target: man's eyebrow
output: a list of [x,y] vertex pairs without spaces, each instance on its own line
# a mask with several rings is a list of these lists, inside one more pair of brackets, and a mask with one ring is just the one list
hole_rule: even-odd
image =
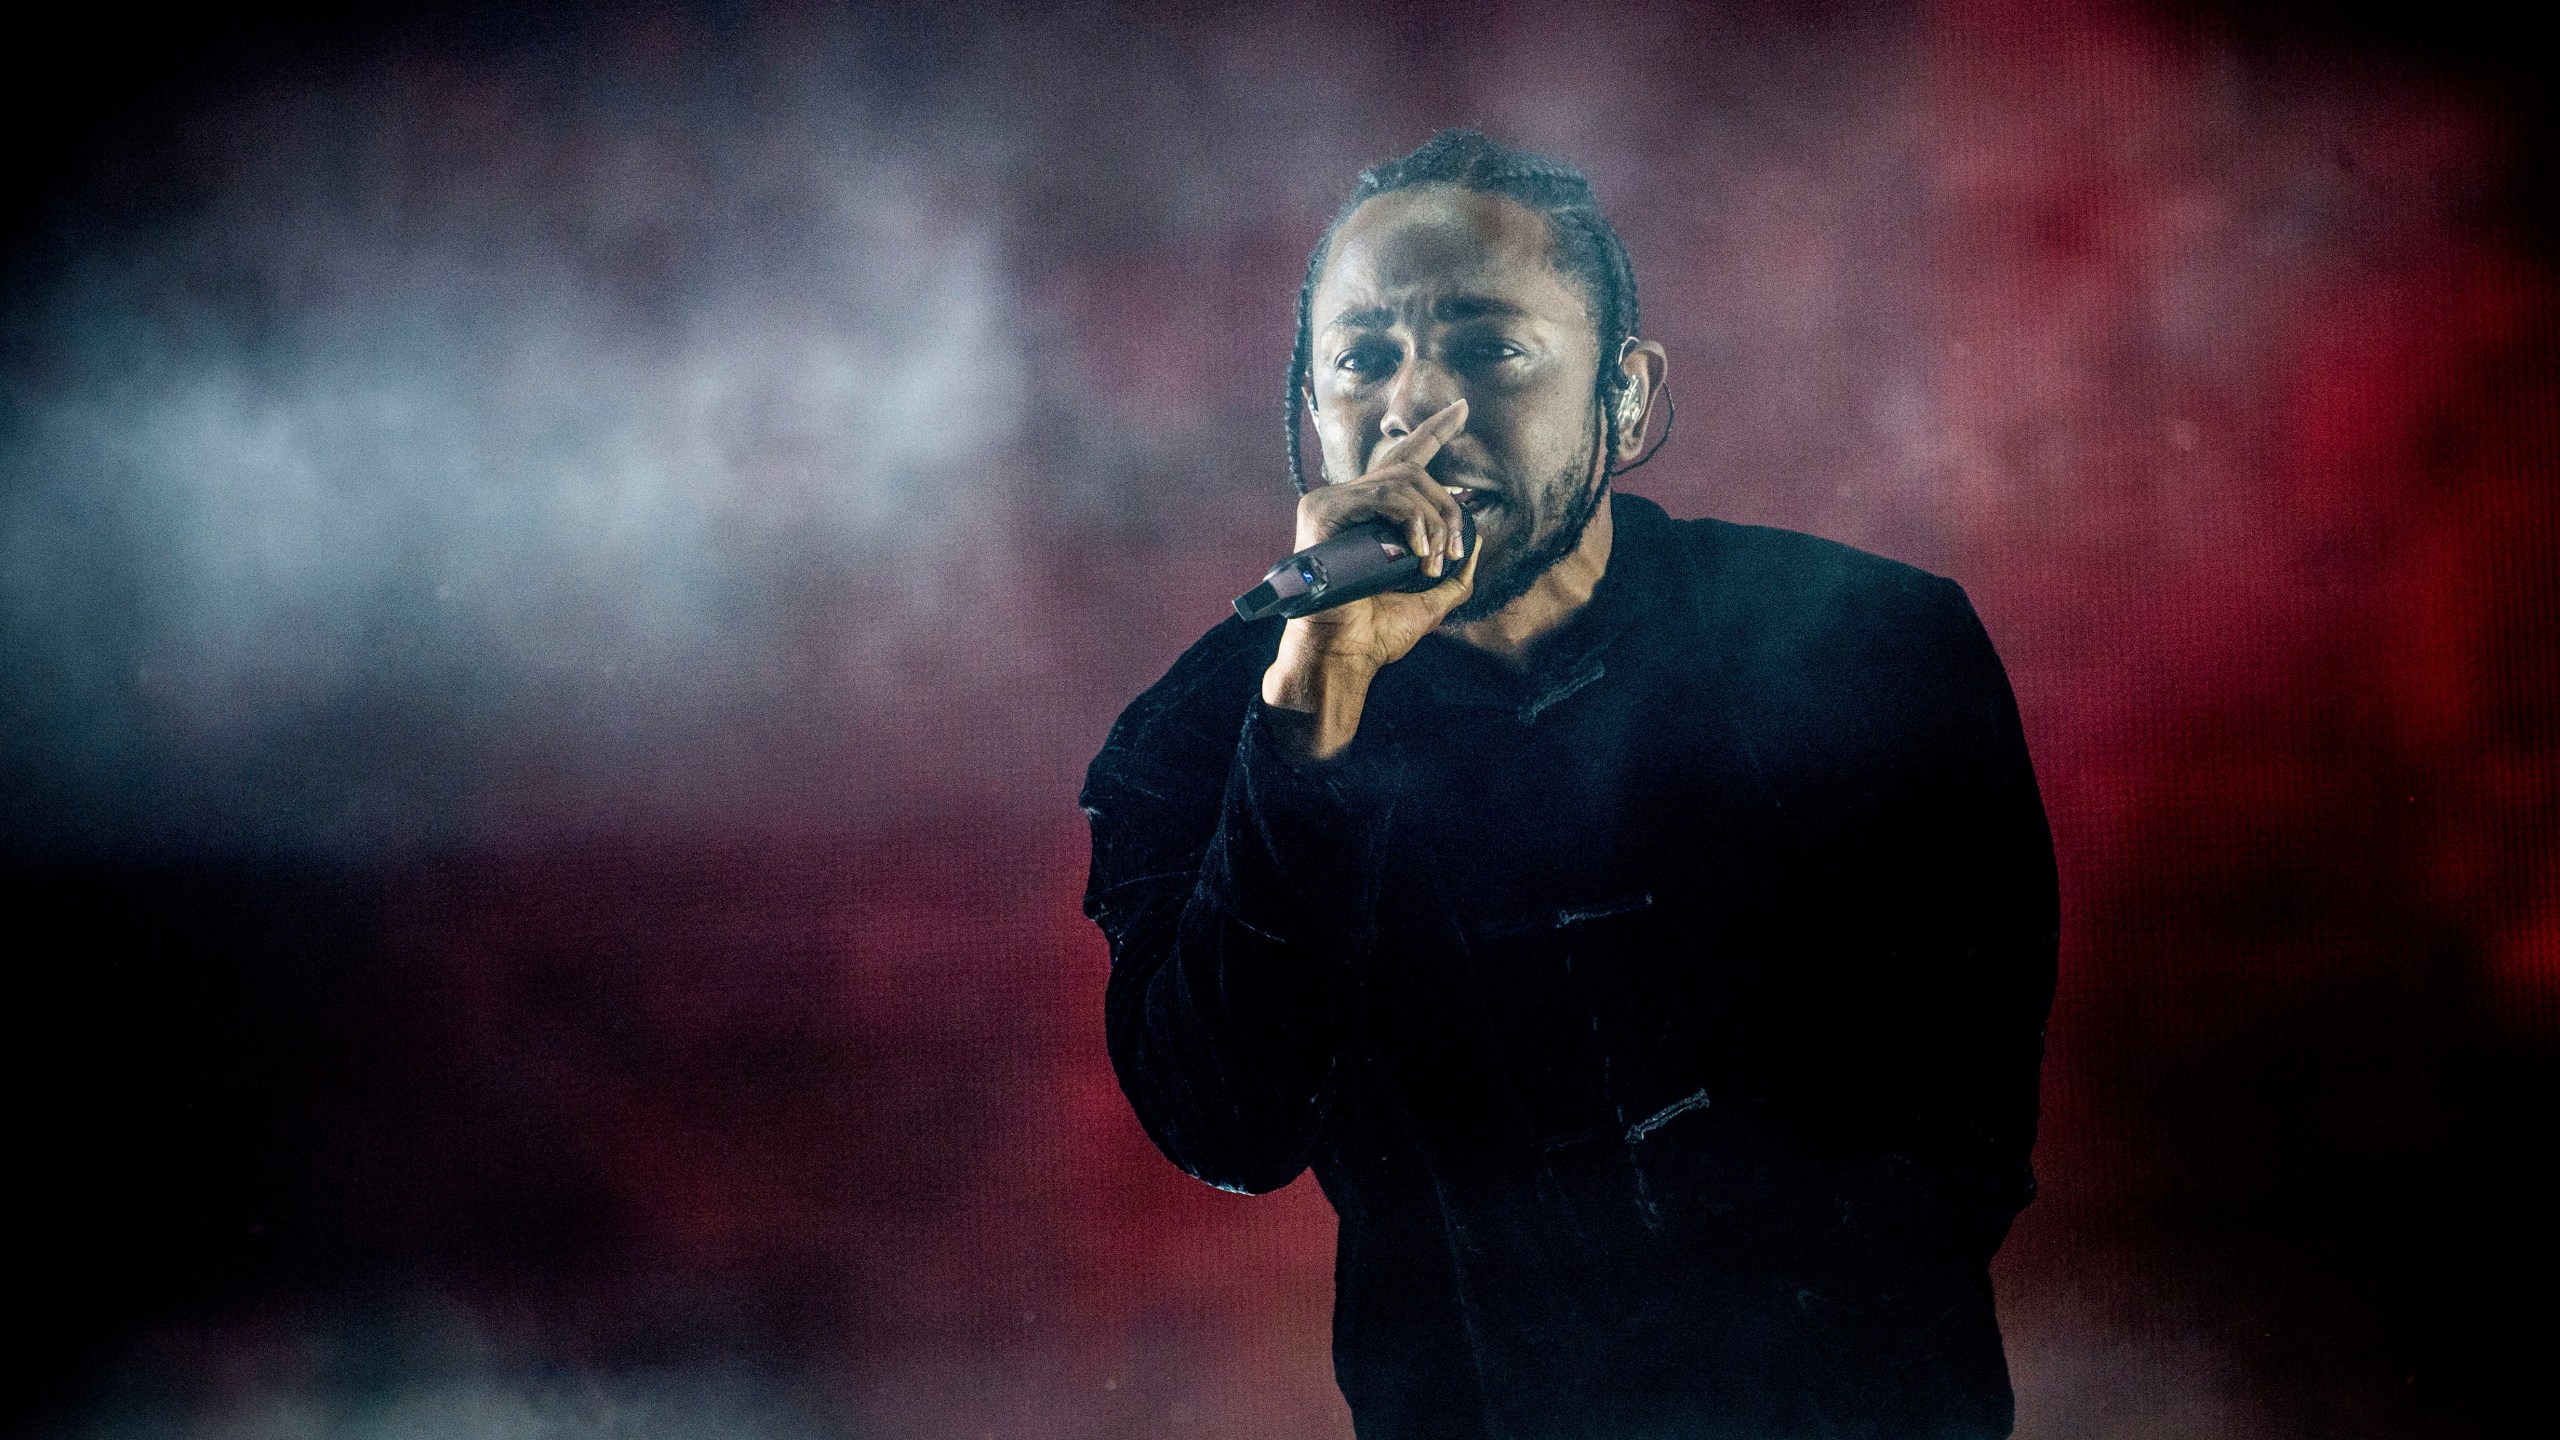
[[[1434,318],[1444,322],[1460,322],[1489,318],[1505,319],[1529,316],[1531,312],[1512,302],[1494,296],[1463,294],[1443,298],[1434,302],[1432,309]],[[1401,318],[1395,308],[1385,305],[1372,305],[1338,314],[1326,324],[1328,329],[1379,330],[1392,328]]]
[[1375,305],[1341,313],[1328,322],[1327,328],[1340,328],[1356,330],[1380,330],[1392,328],[1398,318],[1393,308],[1383,305]]
[[1461,321],[1485,318],[1518,318],[1527,316],[1531,313],[1519,305],[1497,297],[1478,295],[1459,295],[1445,298],[1435,303],[1433,310],[1435,317],[1444,321]]

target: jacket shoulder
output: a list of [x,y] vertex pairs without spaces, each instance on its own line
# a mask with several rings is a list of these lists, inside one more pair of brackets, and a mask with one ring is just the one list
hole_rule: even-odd
[[1760,715],[1770,724],[1836,729],[1836,720],[1856,716],[1855,728],[1888,731],[1931,724],[1934,716],[1998,709],[2009,692],[1997,657],[1961,586],[1918,567],[1797,531],[1709,520],[1680,521],[1682,541],[1690,547],[1689,583],[1706,655],[1722,674],[1741,712]]
[[1186,761],[1223,765],[1233,751],[1246,710],[1258,690],[1259,678],[1276,654],[1282,626],[1276,619],[1249,623],[1229,616],[1188,647],[1159,678],[1124,708],[1087,772],[1086,806],[1100,782],[1135,765],[1147,768]]
[[1840,542],[1793,530],[1709,519],[1673,522],[1691,558],[1691,577],[1709,611],[1745,621],[1831,622],[1857,627],[1915,618],[1965,602],[1956,583],[1915,566]]

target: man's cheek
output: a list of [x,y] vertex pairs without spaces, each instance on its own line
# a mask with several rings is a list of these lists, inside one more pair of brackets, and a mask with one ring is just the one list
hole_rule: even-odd
[[1484,549],[1486,563],[1499,563],[1505,555],[1519,548],[1527,536],[1532,519],[1516,505],[1504,503],[1482,508],[1476,518],[1478,545]]

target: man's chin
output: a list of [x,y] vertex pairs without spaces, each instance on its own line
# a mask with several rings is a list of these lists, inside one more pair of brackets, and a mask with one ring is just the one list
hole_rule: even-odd
[[1473,594],[1445,617],[1443,626],[1463,626],[1494,616],[1529,592],[1543,574],[1578,548],[1585,530],[1607,495],[1605,484],[1597,484],[1563,516],[1560,524],[1542,536],[1513,537],[1503,533],[1503,526],[1480,524],[1479,543],[1485,546]]
[[1462,626],[1490,618],[1527,593],[1536,580],[1536,575],[1520,575],[1520,565],[1494,561],[1487,565],[1481,561],[1474,589],[1468,599],[1452,609],[1441,623],[1445,626]]

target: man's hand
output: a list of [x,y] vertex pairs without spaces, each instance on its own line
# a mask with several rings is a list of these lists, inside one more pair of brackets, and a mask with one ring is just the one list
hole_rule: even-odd
[[1403,657],[1471,593],[1478,555],[1466,545],[1458,503],[1425,469],[1442,446],[1464,429],[1467,407],[1462,398],[1375,449],[1368,470],[1356,481],[1319,487],[1302,497],[1297,512],[1297,549],[1308,548],[1355,524],[1382,518],[1402,526],[1412,552],[1423,557],[1426,574],[1447,575],[1441,584],[1423,592],[1387,592],[1287,622],[1277,657],[1263,678],[1262,695],[1284,739],[1302,759],[1327,760],[1348,745],[1356,731],[1368,686],[1378,671]]

